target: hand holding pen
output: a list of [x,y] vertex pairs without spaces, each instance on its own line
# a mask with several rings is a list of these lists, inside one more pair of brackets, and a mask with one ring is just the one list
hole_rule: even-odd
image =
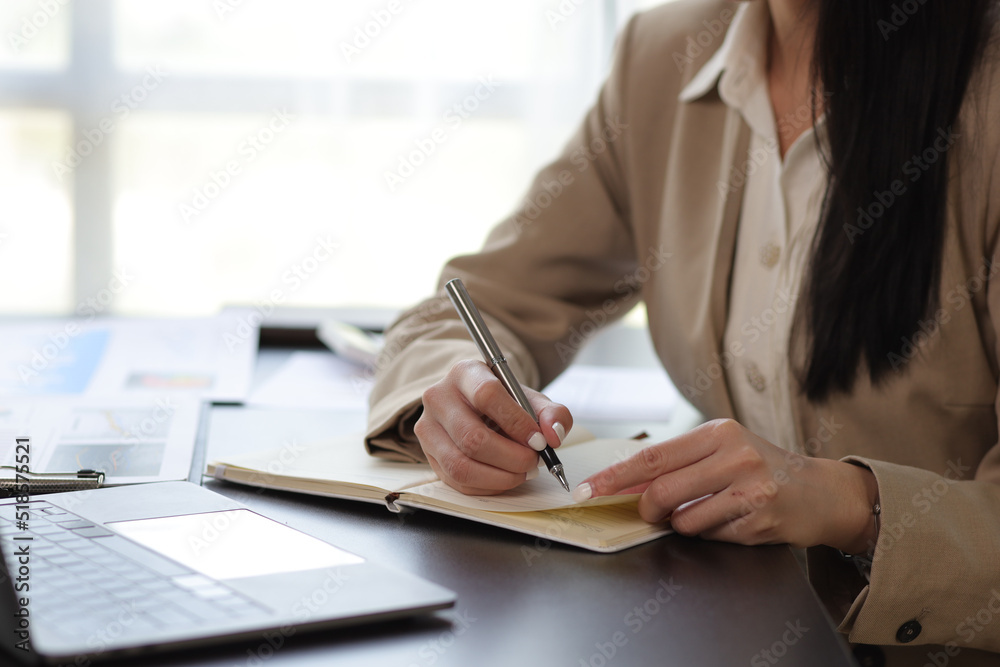
[[515,487],[537,475],[539,452],[559,446],[573,424],[572,416],[565,406],[552,402],[542,394],[529,388],[522,389],[529,406],[538,418],[536,422],[508,391],[486,363],[474,359],[456,363],[444,378],[423,393],[423,412],[415,427],[415,432],[432,467],[441,479],[461,492],[472,495],[492,495]]

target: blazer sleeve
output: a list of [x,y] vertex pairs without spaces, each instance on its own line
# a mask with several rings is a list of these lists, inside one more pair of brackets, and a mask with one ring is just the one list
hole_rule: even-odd
[[952,462],[952,468],[944,475],[916,468],[851,456],[846,459],[870,467],[878,482],[882,512],[880,532],[875,550],[870,581],[853,602],[839,629],[853,642],[884,645],[935,644],[1000,652],[1000,467],[1000,447],[994,446],[973,474],[960,459]]
[[558,158],[539,173],[517,210],[493,229],[480,253],[454,258],[443,269],[437,294],[402,315],[388,330],[383,354],[378,358],[375,385],[371,395],[366,445],[370,454],[405,460],[423,460],[412,427],[420,413],[422,391],[442,378],[457,360],[480,357],[441,287],[450,279],[461,277],[521,382],[536,389],[546,385],[568,365],[579,348],[601,326],[624,315],[641,297],[629,277],[638,267],[630,229],[626,165],[631,130],[626,106],[633,18],[620,37],[611,74],[579,128]]

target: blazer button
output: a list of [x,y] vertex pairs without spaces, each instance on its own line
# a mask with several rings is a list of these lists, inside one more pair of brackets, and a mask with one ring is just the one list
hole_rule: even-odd
[[781,247],[771,242],[768,242],[759,249],[759,259],[761,264],[766,268],[770,269],[777,265],[781,252]]
[[921,625],[917,620],[912,620],[901,625],[896,634],[896,639],[901,643],[908,643],[916,639],[923,629]]
[[751,362],[748,362],[745,367],[746,378],[751,387],[756,391],[760,393],[765,392],[767,385],[766,380],[763,374],[755,363]]
[[885,667],[885,656],[883,651],[877,646],[862,644],[858,644],[853,647],[853,654],[860,667]]

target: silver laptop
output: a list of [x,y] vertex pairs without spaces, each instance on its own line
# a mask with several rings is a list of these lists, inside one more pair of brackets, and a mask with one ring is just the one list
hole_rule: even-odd
[[67,663],[82,655],[95,659],[226,641],[270,642],[273,647],[294,632],[397,618],[450,607],[455,602],[455,593],[411,575],[380,567],[342,549],[264,517],[227,498],[187,482],[168,482],[29,497],[29,502],[19,505],[16,498],[0,500],[0,649],[28,662]]

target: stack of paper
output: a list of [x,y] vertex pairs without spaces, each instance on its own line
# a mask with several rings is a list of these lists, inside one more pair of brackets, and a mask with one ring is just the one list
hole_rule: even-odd
[[6,321],[0,329],[0,466],[17,463],[13,438],[28,436],[32,445],[28,468],[33,472],[74,472],[84,468],[104,470],[108,485],[187,478],[192,460],[200,405],[203,400],[234,402],[246,398],[256,361],[258,332],[241,311],[230,312],[218,317],[178,320],[95,318]]

